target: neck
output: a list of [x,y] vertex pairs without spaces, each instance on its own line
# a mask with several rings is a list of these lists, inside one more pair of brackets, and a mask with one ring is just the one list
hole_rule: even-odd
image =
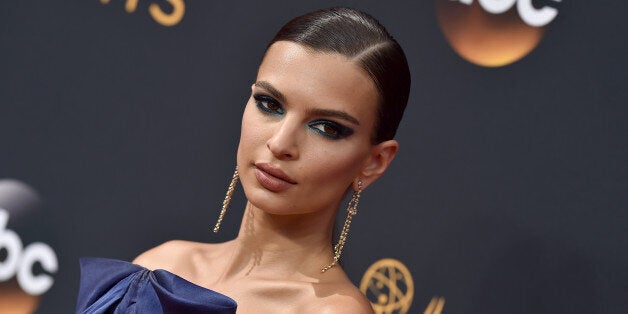
[[284,278],[311,278],[320,274],[320,269],[330,263],[333,259],[331,240],[335,211],[329,211],[295,215],[273,215],[257,208],[248,202],[237,238],[233,241],[234,247],[228,270],[226,275],[251,274],[263,277]]

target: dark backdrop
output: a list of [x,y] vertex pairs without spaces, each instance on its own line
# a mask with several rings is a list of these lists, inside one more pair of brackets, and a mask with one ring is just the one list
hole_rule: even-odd
[[0,2],[0,177],[21,180],[37,190],[42,201],[37,210],[23,221],[10,220],[8,226],[20,235],[25,244],[42,241],[54,248],[60,264],[53,287],[42,296],[38,313],[68,313],[74,310],[79,278],[78,257],[99,256],[129,260],[141,252],[169,239],[218,242],[235,237],[244,202],[240,187],[219,235],[210,233],[235,164],[240,117],[263,50],[275,31],[291,17],[318,8],[336,5],[354,6],[375,15],[401,43],[408,57],[414,80],[409,105],[397,136],[402,148],[384,177],[365,192],[342,262],[356,285],[370,265],[383,258],[394,258],[407,266],[414,279],[414,299],[410,313],[422,312],[434,294],[446,297],[444,313],[627,313],[628,309],[627,146],[626,39],[625,2],[562,1],[558,17],[549,25],[539,46],[522,60],[501,68],[483,68],[464,61],[450,47],[438,27],[434,1],[212,1],[186,0],[183,20],[171,27],[160,25],[148,12],[151,2],[168,8],[166,0],[142,0],[133,14],[125,12],[124,1],[17,1]]

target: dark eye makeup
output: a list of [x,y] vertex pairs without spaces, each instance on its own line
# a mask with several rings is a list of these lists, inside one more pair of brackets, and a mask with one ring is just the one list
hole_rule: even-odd
[[316,120],[308,123],[308,127],[315,132],[327,137],[334,139],[338,139],[345,138],[353,134],[353,130],[341,124],[328,120]]
[[282,105],[277,101],[273,98],[269,96],[261,94],[254,94],[253,97],[254,98],[258,108],[264,112],[269,114],[276,115],[282,115],[285,111]]
[[[334,121],[322,119],[318,119],[308,123],[307,125],[310,130],[322,136],[332,139],[340,139],[345,138],[353,134],[354,131],[352,129]],[[266,114],[277,116],[281,116],[285,113],[285,109],[279,102],[272,97],[262,94],[254,94],[253,97],[259,110]]]

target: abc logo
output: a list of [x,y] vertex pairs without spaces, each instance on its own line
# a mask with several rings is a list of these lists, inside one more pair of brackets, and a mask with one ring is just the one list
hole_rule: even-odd
[[[9,314],[34,313],[37,308],[42,294],[46,293],[54,283],[53,275],[58,269],[58,263],[57,256],[51,247],[45,243],[37,242],[26,245],[22,240],[30,236],[28,230],[34,229],[40,230],[40,222],[32,214],[37,211],[40,200],[38,193],[30,186],[23,182],[12,179],[0,179],[0,314]],[[10,220],[17,229],[24,227],[26,234],[20,234],[8,227]]]
[[[53,277],[48,274],[57,272],[58,266],[57,256],[50,246],[44,243],[36,242],[25,247],[19,235],[14,231],[7,228],[10,213],[0,206],[0,256],[4,256],[0,261],[0,313],[33,313],[39,301],[39,296],[48,291],[54,282]],[[36,271],[32,268],[37,264],[44,272]]]
[[[466,60],[475,64],[488,67],[498,67],[513,63],[530,53],[539,43],[548,24],[552,22],[558,14],[558,9],[549,5],[537,6],[534,0],[437,0],[436,10],[439,23],[447,40],[455,51]],[[557,3],[561,0],[552,0]]]
[[43,273],[37,275],[33,274],[33,265],[38,262],[44,270],[50,273],[56,272],[58,268],[58,263],[56,255],[50,246],[43,243],[33,243],[24,248],[22,241],[17,233],[6,228],[9,217],[8,211],[0,207],[0,250],[6,250],[6,256],[3,261],[0,261],[0,282],[6,281],[15,276],[21,289],[31,295],[40,295],[47,291],[53,284],[54,281],[50,275]]

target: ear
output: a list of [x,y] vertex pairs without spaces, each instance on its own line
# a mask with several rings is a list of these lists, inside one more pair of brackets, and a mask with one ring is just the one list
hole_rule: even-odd
[[[395,140],[388,140],[372,146],[370,154],[365,162],[359,177],[363,184],[362,188],[363,190],[380,177],[386,170],[394,158],[398,150],[399,146],[398,142]],[[354,190],[358,189],[357,178],[353,185]]]

